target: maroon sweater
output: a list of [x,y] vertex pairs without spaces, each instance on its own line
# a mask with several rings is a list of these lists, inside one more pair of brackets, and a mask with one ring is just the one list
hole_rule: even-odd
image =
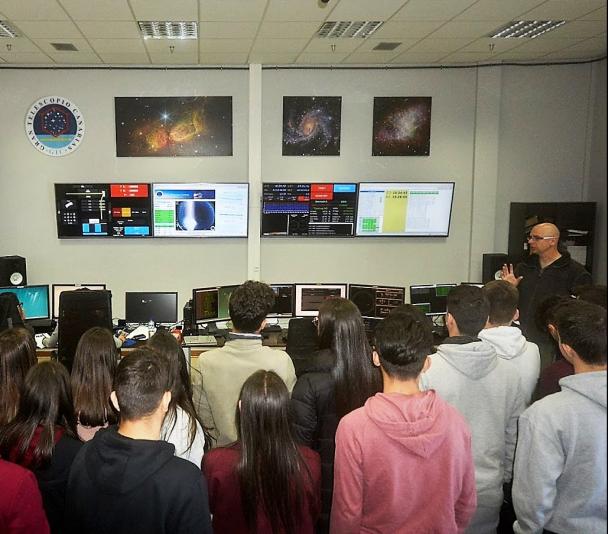
[[[213,517],[213,530],[215,534],[231,534],[250,533],[246,525],[241,503],[240,486],[236,472],[236,466],[240,456],[239,444],[229,446],[214,449],[204,454],[202,468],[208,484],[210,511]],[[313,534],[314,526],[320,514],[320,487],[321,471],[319,454],[306,447],[300,447],[300,452],[306,463],[311,476],[311,481],[305,476],[305,492],[303,506],[300,514],[295,521],[297,528],[293,534]],[[262,507],[259,507],[257,517],[257,524],[254,530],[256,534],[272,534],[270,523]],[[272,477],[272,472],[267,474]]]
[[49,534],[49,526],[43,508],[40,492],[34,476],[32,472],[15,464],[0,459],[0,532],[4,534]]

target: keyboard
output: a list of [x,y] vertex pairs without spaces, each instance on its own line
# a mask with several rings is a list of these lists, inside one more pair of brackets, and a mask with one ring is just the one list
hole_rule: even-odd
[[195,345],[212,346],[217,346],[217,342],[215,336],[211,335],[191,335],[187,336],[184,336],[184,344],[187,346]]

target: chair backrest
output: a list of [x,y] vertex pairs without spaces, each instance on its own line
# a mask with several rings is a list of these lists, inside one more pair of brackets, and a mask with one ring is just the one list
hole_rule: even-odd
[[305,369],[311,357],[319,349],[317,330],[310,317],[304,318],[293,318],[289,320],[287,338],[285,351],[289,354],[294,364],[296,375],[300,375]]
[[69,371],[71,370],[76,348],[82,334],[92,327],[103,327],[112,331],[111,291],[106,290],[84,290],[65,291],[60,294],[58,326],[58,345],[57,354],[58,360],[66,366]]
[[13,327],[20,326],[24,324],[18,309],[19,302],[15,293],[12,292],[0,293],[0,332]]

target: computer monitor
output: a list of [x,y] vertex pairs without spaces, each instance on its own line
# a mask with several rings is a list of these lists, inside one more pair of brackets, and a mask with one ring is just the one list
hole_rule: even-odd
[[153,191],[154,237],[247,237],[248,227],[248,183],[154,183]]
[[356,236],[409,236],[432,237],[447,237],[449,232],[454,186],[454,182],[428,183],[417,182],[403,183],[368,183],[359,183],[359,190],[357,214]]
[[81,289],[98,290],[102,290],[106,289],[106,284],[52,284],[52,300],[53,318],[59,318],[59,302],[61,293],[65,291],[71,291]]
[[177,322],[177,292],[125,292],[125,318],[127,323],[143,323],[154,322],[155,324],[164,323],[173,323]]
[[405,287],[383,286],[356,284],[349,284],[348,298],[358,307],[363,318],[383,318],[387,316],[393,308],[400,306],[405,302]]
[[410,303],[420,308],[428,316],[446,314],[447,302],[447,296],[450,291],[456,284],[452,283],[448,284],[414,285],[410,286]]
[[320,305],[329,298],[339,297],[346,298],[347,288],[347,284],[328,284],[324,283],[320,284],[295,284],[295,316],[317,316]]
[[357,184],[353,183],[264,183],[262,197],[261,236],[287,236],[332,237],[353,237],[356,218],[357,194]]
[[294,316],[295,284],[269,284],[275,295],[275,303],[268,315],[268,317],[290,317]]
[[7,287],[0,288],[0,293],[4,293],[11,292],[16,294],[18,300],[22,305],[26,319],[49,319],[49,285],[27,285],[29,286]]
[[202,323],[220,321],[226,321],[230,319],[229,310],[229,302],[231,294],[238,286],[236,285],[220,286],[193,289],[193,307],[194,321],[197,323]]
[[226,321],[230,319],[229,308],[229,303],[232,292],[239,286],[237,285],[232,285],[228,286],[220,286],[218,293],[218,319],[221,321]]

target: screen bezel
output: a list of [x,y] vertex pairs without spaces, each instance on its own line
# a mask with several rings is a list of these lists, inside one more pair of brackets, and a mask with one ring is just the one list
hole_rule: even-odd
[[[351,296],[351,287],[360,288],[383,289],[402,290],[403,294],[403,300],[401,303],[401,305],[405,304],[406,294],[406,286],[394,286],[371,284],[358,284],[356,283],[352,284],[348,283],[348,298],[352,303]],[[383,317],[363,315],[362,313],[362,318],[375,319],[383,319]]]
[[175,320],[169,321],[153,321],[157,324],[173,324],[178,322],[178,292],[162,291],[130,291],[125,293],[125,321],[129,324],[147,324],[148,321],[144,322],[132,322],[127,319],[127,304],[128,302],[127,295],[175,295],[175,315],[174,313]]
[[[90,290],[107,290],[106,284],[52,284],[52,318],[57,319],[59,316],[58,307],[59,309],[59,298],[61,293],[57,295],[57,299],[55,301],[55,287],[72,287],[74,290],[86,288]],[[58,313],[55,315],[56,308]],[[65,291],[70,291],[69,289],[65,289]]]
[[[358,238],[445,238],[449,237],[451,226],[451,218],[453,207],[455,192],[455,181],[433,182],[416,181],[398,182],[376,181],[367,181],[363,182],[358,182],[357,207],[357,221],[355,225],[355,237]],[[445,234],[365,234],[365,235],[357,233],[361,190],[361,185],[372,185],[375,184],[386,184],[398,186],[401,185],[416,185],[420,184],[425,185],[437,185],[452,184],[450,208],[448,216],[448,226]]]
[[283,318],[294,317],[295,309],[295,283],[274,283],[268,285],[272,288],[275,287],[286,287],[286,286],[291,288],[291,313],[289,314],[270,313],[266,316],[269,318]]
[[[18,289],[39,288],[46,288],[46,292],[47,310],[45,316],[25,317],[26,321],[42,320],[46,320],[51,318],[50,313],[51,313],[50,306],[51,306],[50,301],[49,284],[27,284],[29,285],[13,286],[4,286],[0,287],[0,289],[8,291],[3,291],[3,293],[10,292],[14,292]],[[17,293],[17,297],[19,300],[19,296]],[[25,315],[25,308],[23,311]]]
[[[220,320],[218,316],[219,314],[219,286],[212,286],[208,287],[193,288],[192,292],[192,304],[193,324],[205,324],[210,322],[214,322]],[[197,319],[196,306],[196,292],[200,291],[215,291],[218,293],[218,297],[217,301],[218,303],[218,309],[215,317],[206,319]]]
[[302,310],[302,304],[301,300],[302,294],[302,289],[307,288],[313,288],[317,287],[321,288],[340,289],[341,291],[340,298],[346,298],[348,286],[348,283],[297,283],[293,285],[295,290],[294,313],[294,317],[314,317],[318,315],[318,311],[306,311]]

